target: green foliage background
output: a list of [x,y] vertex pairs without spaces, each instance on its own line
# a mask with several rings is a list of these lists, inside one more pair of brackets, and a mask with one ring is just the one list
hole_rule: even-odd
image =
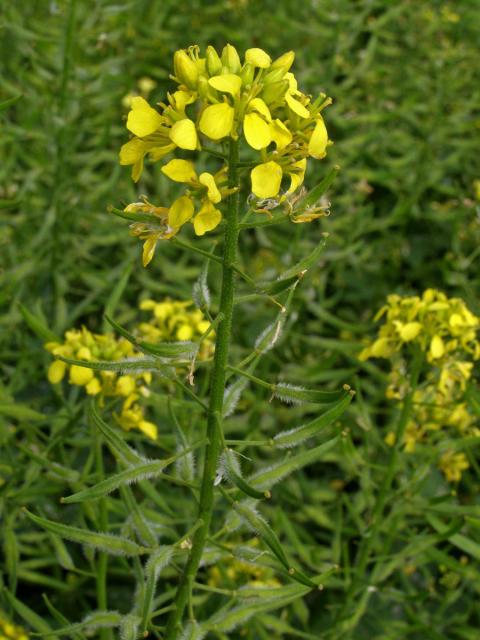
[[[389,292],[412,294],[433,286],[463,298],[478,315],[479,208],[473,181],[480,179],[480,68],[477,60],[480,23],[477,2],[329,0],[295,3],[286,0],[189,2],[88,0],[4,2],[0,6],[0,102],[21,93],[21,99],[0,114],[0,199],[14,201],[0,210],[0,347],[1,351],[0,412],[0,511],[5,557],[0,579],[12,594],[27,607],[50,625],[55,621],[42,593],[72,622],[96,606],[91,554],[62,543],[29,523],[21,512],[22,505],[51,519],[84,525],[99,516],[59,506],[58,499],[76,484],[91,482],[90,438],[80,396],[70,389],[60,398],[46,382],[47,355],[20,315],[18,301],[40,316],[57,334],[82,323],[95,331],[102,329],[104,307],[121,275],[132,272],[114,311],[122,324],[134,323],[138,300],[141,296],[188,298],[202,262],[165,242],[147,271],[140,266],[140,243],[129,238],[124,224],[106,212],[108,205],[121,206],[147,193],[155,203],[170,200],[169,185],[157,166],[148,166],[137,188],[118,162],[118,149],[127,140],[122,99],[145,75],[158,82],[149,100],[161,100],[171,86],[169,75],[174,51],[192,44],[222,46],[229,41],[241,51],[256,45],[276,56],[292,48],[296,53],[295,71],[303,91],[332,95],[334,102],[325,115],[333,145],[325,162],[314,163],[306,183],[316,184],[336,162],[343,168],[329,194],[333,215],[318,224],[251,232],[242,240],[242,258],[251,275],[276,276],[314,248],[323,230],[331,234],[321,261],[302,283],[280,344],[264,359],[258,375],[327,389],[347,382],[357,390],[357,399],[342,422],[350,435],[319,464],[290,478],[264,511],[290,552],[312,571],[331,561],[343,567],[323,591],[276,613],[257,615],[227,637],[267,638],[477,639],[480,559],[477,442],[468,443],[471,468],[454,496],[435,467],[437,452],[402,457],[396,490],[382,526],[382,543],[375,551],[376,583],[360,575],[361,589],[348,596],[349,572],[385,469],[388,448],[382,443],[388,423],[395,418],[383,400],[384,371],[377,363],[358,363],[356,355],[364,338],[372,333],[371,319]],[[309,409],[269,404],[269,395],[250,387],[226,430],[229,437],[254,439],[300,423]],[[276,313],[268,303],[255,301],[242,306],[237,314],[235,361],[248,353],[255,338]],[[181,535],[192,521],[185,496],[168,486],[164,498],[168,516],[158,511],[156,526]],[[110,564],[109,607],[127,612],[135,586],[130,567],[121,559]],[[149,447],[148,454],[159,457],[175,448],[174,432],[161,388],[151,402],[160,433],[158,447]],[[205,592],[199,604],[207,616],[225,601],[226,595]],[[121,519],[126,506],[112,497],[110,509]],[[50,466],[55,461],[76,476],[66,477]],[[211,269],[212,292],[218,291],[218,272]],[[11,597],[2,595],[3,609],[13,606]],[[467,538],[468,545],[458,544],[457,534]],[[180,418],[187,420],[187,410],[179,407]],[[188,429],[199,429],[196,418]]]

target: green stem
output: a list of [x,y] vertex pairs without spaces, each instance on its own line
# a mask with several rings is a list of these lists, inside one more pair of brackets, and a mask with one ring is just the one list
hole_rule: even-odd
[[[108,560],[108,554],[102,551],[98,553],[98,558],[96,570],[96,580],[97,602],[98,609],[104,611],[108,610],[107,584]],[[99,434],[96,430],[94,435],[96,443],[96,470],[100,478],[104,479],[104,473],[101,438]],[[107,531],[108,527],[108,516],[106,499],[102,497],[99,501],[100,516],[99,521],[101,531]],[[113,640],[112,629],[105,628],[100,630],[100,640]]]
[[[391,493],[391,489],[397,468],[397,460],[403,441],[403,437],[413,409],[413,398],[418,382],[423,362],[422,353],[418,351],[414,354],[411,370],[408,393],[404,399],[401,412],[395,429],[395,443],[390,452],[386,472],[377,497],[371,516],[370,525],[362,540],[355,565],[355,574],[347,595],[344,611],[348,607],[351,600],[355,598],[359,586],[365,579],[366,570],[370,559],[371,551],[377,540],[380,529],[384,521],[384,510]],[[353,616],[353,625],[357,624],[360,616]],[[352,631],[353,627],[347,623],[348,630]],[[366,591],[368,601],[370,592]]]
[[[240,198],[238,189],[228,200],[222,269],[222,283],[219,313],[223,313],[223,319],[218,328],[208,411],[207,430],[208,442],[206,446],[198,518],[202,522],[195,532],[190,553],[174,601],[175,607],[170,614],[164,636],[165,640],[175,640],[181,630],[180,624],[189,598],[190,585],[194,582],[199,566],[209,531],[214,503],[214,485],[219,455],[223,439],[221,418],[232,323],[235,279],[235,264],[239,231],[238,219]],[[229,158],[229,188],[238,187],[238,142],[231,139]]]

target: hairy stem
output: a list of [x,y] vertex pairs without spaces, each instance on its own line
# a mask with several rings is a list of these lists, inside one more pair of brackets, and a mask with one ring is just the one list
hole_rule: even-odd
[[[165,640],[175,640],[181,630],[181,622],[186,605],[189,599],[190,586],[194,581],[203,552],[210,527],[214,502],[214,483],[216,475],[218,459],[223,441],[222,424],[222,414],[224,390],[232,323],[235,275],[235,264],[239,231],[238,219],[239,211],[239,190],[229,197],[226,218],[226,225],[222,266],[222,284],[219,313],[223,314],[223,318],[218,327],[208,410],[207,431],[208,442],[206,446],[198,516],[198,521],[202,523],[195,531],[191,550],[174,601],[175,606],[169,617],[165,633]],[[229,158],[229,187],[238,187],[238,142],[231,139]]]

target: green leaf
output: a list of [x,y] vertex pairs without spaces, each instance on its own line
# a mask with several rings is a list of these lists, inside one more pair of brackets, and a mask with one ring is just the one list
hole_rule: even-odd
[[17,207],[21,204],[22,200],[18,199],[0,199],[0,210],[16,208]]
[[336,420],[343,414],[349,405],[352,399],[351,395],[347,394],[324,413],[308,423],[293,429],[282,432],[276,435],[273,439],[274,445],[283,448],[287,448],[296,446],[318,434],[318,432],[332,424]]
[[61,498],[61,503],[66,504],[84,502],[90,500],[95,500],[109,494],[123,485],[127,485],[144,479],[157,477],[162,474],[165,468],[173,462],[174,458],[170,458],[165,460],[143,462],[137,465],[131,467],[105,479],[99,483],[69,496]]
[[191,341],[173,342],[165,342],[157,344],[153,344],[148,342],[141,341],[138,342],[138,346],[142,351],[160,358],[185,358],[190,359],[196,355],[199,348],[199,344]]
[[244,493],[249,496],[258,499],[270,498],[271,496],[270,491],[260,491],[249,485],[242,476],[240,465],[237,457],[234,451],[230,449],[226,449],[222,457],[221,465],[223,468],[228,479]]
[[[11,606],[17,614],[20,617],[33,629],[39,632],[51,632],[51,627],[46,621],[26,605],[19,600],[5,588],[3,592]],[[51,637],[54,637],[55,633],[54,631]]]
[[19,94],[17,95],[12,97],[2,102],[0,102],[0,111],[3,111],[17,102],[23,97],[23,94]]
[[120,218],[135,222],[143,222],[148,224],[154,228],[161,228],[161,220],[157,217],[153,215],[142,212],[135,213],[131,212],[127,212],[116,208],[112,206],[107,207],[108,212],[113,214]]
[[317,461],[336,446],[340,439],[340,435],[314,448],[292,456],[288,456],[282,461],[265,470],[258,472],[249,478],[249,482],[254,486],[261,489],[268,489],[285,478],[293,472]]
[[301,276],[316,263],[319,257],[323,251],[326,245],[326,239],[328,236],[324,234],[324,237],[317,246],[311,253],[279,276],[278,280],[282,280],[289,279],[295,276]]
[[171,561],[173,553],[173,547],[169,546],[160,546],[150,557],[145,568],[145,573],[146,577],[144,591],[143,601],[141,611],[140,633],[146,635],[152,609],[152,604],[155,592],[156,584],[161,572]]
[[0,415],[4,415],[8,417],[13,418],[18,420],[33,421],[45,420],[46,416],[28,407],[26,407],[18,403],[5,403],[1,402],[0,405]]
[[318,404],[332,404],[352,394],[349,386],[345,385],[342,390],[336,391],[323,391],[311,389],[307,389],[286,383],[278,383],[273,386],[273,393],[275,397],[287,403],[298,404],[304,402],[308,402]]
[[55,356],[59,359],[71,365],[75,365],[86,368],[98,371],[112,371],[118,373],[135,373],[139,374],[145,372],[154,372],[160,374],[165,377],[170,377],[174,374],[170,373],[171,369],[160,364],[157,359],[144,357],[134,357],[122,360],[108,361],[89,361],[72,359],[60,356]]
[[76,632],[86,629],[89,633],[98,629],[119,627],[121,625],[123,618],[117,611],[94,611],[85,617],[85,619],[81,622],[68,625],[50,632],[34,633],[31,636],[40,637],[51,637],[55,635],[62,636],[71,636]]
[[[124,269],[122,274],[110,294],[105,305],[104,318],[113,314],[118,305],[118,304],[127,285],[133,269],[133,265],[130,261]],[[104,332],[106,332],[107,328],[104,321]]]
[[335,165],[328,173],[323,180],[312,189],[310,191],[305,197],[296,204],[294,213],[301,213],[307,208],[316,204],[326,192],[335,179],[340,169],[339,165]]
[[203,640],[207,632],[207,630],[201,626],[195,621],[189,621],[185,627],[179,640]]
[[316,584],[302,572],[296,569],[291,566],[277,536],[271,527],[255,509],[251,503],[246,501],[241,503],[237,502],[233,502],[233,507],[244,521],[257,533],[262,540],[270,549],[287,571],[289,577],[298,582],[311,588],[317,588]]
[[[465,536],[459,533],[455,533],[452,535],[448,535],[447,540],[454,546],[478,560],[480,561],[480,544]],[[430,525],[441,535],[448,534],[448,528],[442,523],[440,519],[435,516],[429,514],[426,516]]]
[[68,540],[102,550],[113,555],[136,556],[146,554],[149,550],[128,539],[100,532],[96,532],[67,525],[52,521],[35,515],[24,509],[25,512],[31,521],[46,530]]
[[96,427],[100,430],[112,452],[115,456],[125,464],[130,465],[139,465],[148,461],[136,451],[128,445],[120,435],[118,429],[112,429],[100,416],[96,407],[95,401],[92,399],[89,406],[89,414]]
[[109,315],[105,314],[105,318],[117,332],[139,349],[147,354],[162,358],[173,358],[184,357],[189,359],[196,355],[200,346],[196,343],[188,341],[178,342],[167,342],[155,344],[140,340],[112,319]]
[[254,508],[250,501],[234,502],[233,507],[240,516],[249,526],[265,543],[285,568],[288,572],[290,565],[278,538],[275,533],[261,515]]
[[49,329],[41,319],[30,311],[22,303],[18,303],[21,314],[29,327],[36,335],[47,342],[61,342],[61,338],[57,336],[54,332]]
[[[282,608],[300,598],[304,597],[310,590],[308,587],[294,585],[298,588],[293,592],[287,591],[286,595],[280,595],[274,598],[259,598],[251,602],[242,603],[234,608],[226,607],[218,611],[202,625],[206,629],[217,632],[229,632],[247,621],[254,616],[258,616],[260,613],[277,609]],[[288,590],[288,587],[283,588]],[[282,590],[278,589],[279,593]]]

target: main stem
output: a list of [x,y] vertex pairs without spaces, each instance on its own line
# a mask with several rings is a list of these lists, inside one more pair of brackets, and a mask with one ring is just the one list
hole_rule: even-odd
[[203,552],[210,526],[214,501],[214,484],[222,440],[222,414],[224,391],[232,322],[235,275],[234,265],[236,260],[239,225],[238,221],[240,196],[238,191],[238,142],[230,139],[229,164],[229,186],[237,191],[229,197],[226,218],[226,224],[222,270],[222,285],[219,311],[224,315],[218,328],[216,342],[208,411],[207,430],[208,442],[206,446],[198,516],[199,526],[194,534],[191,550],[174,601],[174,607],[169,616],[165,633],[165,640],[175,640],[181,629],[180,625]]

